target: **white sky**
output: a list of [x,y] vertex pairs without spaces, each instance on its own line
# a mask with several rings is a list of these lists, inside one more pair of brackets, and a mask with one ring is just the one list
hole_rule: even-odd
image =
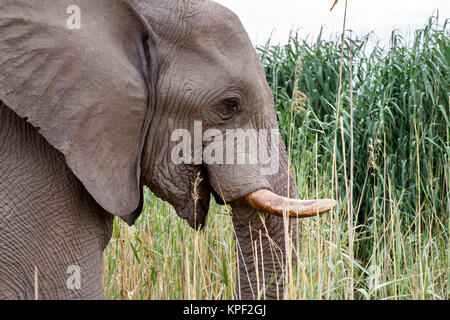
[[[251,39],[254,44],[264,44],[273,31],[272,43],[285,43],[288,39],[290,30],[300,28],[300,34],[303,39],[308,35],[315,38],[318,34],[322,25],[324,26],[324,38],[329,39],[331,35],[342,32],[342,28],[345,0],[340,0],[334,9],[330,12],[334,0],[214,0],[234,11],[239,16]],[[359,37],[371,31],[375,31],[375,40],[379,39],[385,44],[389,43],[390,33],[395,27],[405,34],[418,28],[423,27],[428,17],[439,8],[439,19],[441,23],[450,16],[449,0],[348,0],[347,17],[347,29],[352,29]]]

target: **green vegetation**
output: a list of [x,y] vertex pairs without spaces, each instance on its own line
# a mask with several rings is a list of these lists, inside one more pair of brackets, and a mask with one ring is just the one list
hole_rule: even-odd
[[[313,42],[303,41],[294,34],[287,45],[268,45],[258,48],[275,99],[280,128],[291,157],[299,188],[299,198],[336,198],[340,204],[336,210],[319,218],[303,219],[300,226],[301,236],[294,281],[288,287],[288,298],[298,299],[450,299],[450,218],[450,28],[449,21],[440,22],[432,16],[423,29],[416,31],[412,39],[404,39],[401,34],[393,31],[389,47],[383,49],[377,44],[371,46],[370,35],[359,39],[345,36],[341,67],[341,40],[327,41],[320,36]],[[144,213],[132,229],[115,219],[113,239],[105,252],[104,263],[104,279],[107,297],[113,299],[231,299],[233,294],[235,261],[233,229],[227,208],[213,204],[205,231],[197,233],[177,217],[173,209],[146,190]]]

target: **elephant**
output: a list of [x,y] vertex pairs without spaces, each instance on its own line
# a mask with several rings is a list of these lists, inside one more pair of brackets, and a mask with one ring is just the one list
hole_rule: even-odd
[[[295,250],[298,218],[323,214],[337,204],[332,200],[303,201],[295,199],[298,192],[291,172],[285,146],[279,133],[272,93],[257,53],[238,17],[228,9],[210,0],[62,0],[56,1],[0,0],[0,299],[105,299],[102,283],[102,254],[111,237],[114,216],[119,217],[131,226],[141,214],[143,203],[143,187],[147,186],[156,196],[172,205],[179,216],[196,230],[204,227],[212,197],[217,203],[230,205],[237,244],[238,264],[235,297],[245,299],[281,299],[285,287],[282,277],[289,259],[286,249],[290,244]],[[189,161],[173,161],[173,151],[180,141],[173,139],[173,131],[181,129],[194,134],[196,121],[206,130],[216,130],[226,135],[229,129],[277,131],[271,143],[276,146],[277,171],[263,175],[261,163],[232,163],[209,162],[195,156]],[[202,152],[220,140],[218,135],[193,144],[192,150]],[[234,155],[250,152],[250,142]]]

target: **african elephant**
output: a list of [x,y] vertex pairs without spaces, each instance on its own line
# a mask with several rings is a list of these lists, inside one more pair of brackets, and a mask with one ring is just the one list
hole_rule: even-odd
[[[212,193],[218,203],[231,205],[238,246],[239,265],[236,298],[283,298],[283,284],[275,281],[268,285],[271,278],[280,276],[286,263],[285,248],[289,238],[285,230],[295,229],[297,218],[326,212],[335,202],[302,202],[288,197],[297,195],[294,179],[289,173],[287,153],[279,134],[273,143],[277,146],[278,170],[272,174],[261,174],[261,163],[207,163],[200,158],[181,162],[173,161],[171,151],[179,141],[173,141],[171,133],[178,129],[195,130],[194,121],[200,122],[204,129],[215,129],[225,133],[229,129],[278,129],[273,99],[262,65],[242,25],[233,13],[210,0],[40,0],[0,0],[0,299],[33,299],[36,294],[43,299],[104,299],[101,276],[102,252],[110,239],[114,215],[132,225],[139,216],[143,202],[143,185],[148,186],[157,196],[173,205],[178,215],[196,229],[204,226]],[[71,265],[79,269],[82,285],[73,287],[67,284]],[[79,25],[73,29],[68,23],[70,5],[79,9]],[[201,151],[215,142],[213,138],[192,146]],[[265,283],[257,283],[258,275],[265,269]],[[253,243],[260,231],[263,242],[255,247]],[[283,213],[296,219],[283,219]],[[35,288],[35,271],[39,282]],[[241,152],[250,152],[247,145]]]

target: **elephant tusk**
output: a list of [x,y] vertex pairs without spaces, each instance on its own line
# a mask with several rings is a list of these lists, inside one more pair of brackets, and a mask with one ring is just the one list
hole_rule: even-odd
[[249,205],[257,209],[270,214],[279,216],[283,216],[285,211],[289,218],[300,218],[313,217],[327,212],[336,206],[337,202],[331,199],[309,200],[300,200],[287,198],[277,195],[266,189],[260,189],[245,196],[244,199]]

